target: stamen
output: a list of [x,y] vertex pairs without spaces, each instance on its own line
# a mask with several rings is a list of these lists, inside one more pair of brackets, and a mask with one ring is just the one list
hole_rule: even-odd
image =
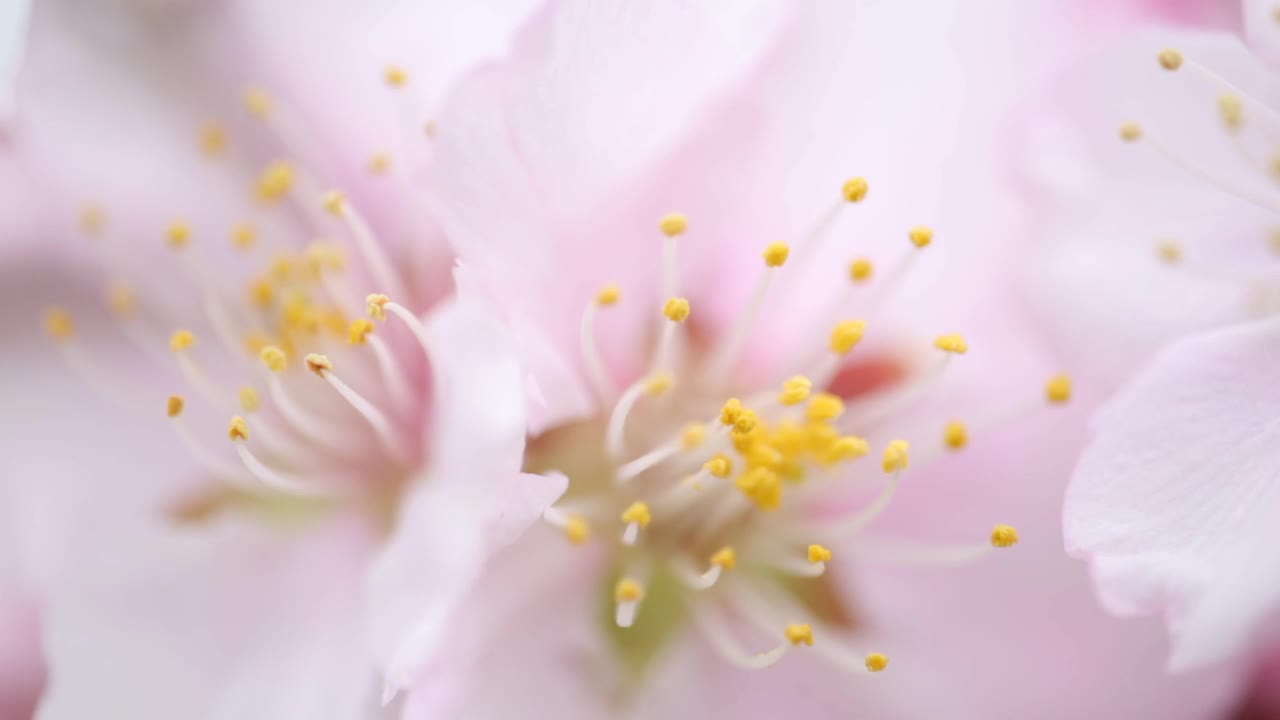
[[86,204],[80,211],[78,220],[81,231],[90,236],[97,236],[101,235],[106,225],[107,220],[105,211],[99,206],[94,204]]
[[221,125],[214,123],[204,125],[200,130],[199,137],[199,146],[203,154],[211,158],[216,157],[224,153],[226,146],[226,135],[225,130]]
[[848,180],[842,185],[840,198],[834,202],[823,212],[798,246],[796,254],[796,273],[792,277],[798,277],[807,266],[815,250],[823,241],[846,205],[859,203],[865,199],[869,186],[864,178],[856,177]]
[[968,439],[968,434],[967,429],[963,422],[959,421],[950,421],[944,429],[943,438],[944,445],[948,448],[955,451],[962,449],[967,445]]
[[[614,458],[615,462],[621,459],[625,455],[624,436],[626,422],[637,401],[648,389],[649,378],[642,378],[634,383],[625,390],[615,405],[606,428],[606,444],[610,457]],[[619,474],[616,479],[620,482],[624,480]]]
[[868,258],[857,258],[851,262],[849,272],[851,281],[855,284],[859,284],[867,282],[872,277],[874,270],[874,265]]
[[388,387],[388,393],[397,412],[404,414],[412,404],[410,384],[396,356],[380,338],[373,334],[375,327],[370,320],[359,318],[351,322],[348,333],[349,344],[358,345],[366,344],[372,347],[382,376]]
[[249,431],[246,423],[242,417],[234,416],[230,422],[228,433],[242,462],[252,475],[264,484],[276,489],[294,494],[313,496],[325,494],[299,480],[268,467],[249,451],[246,444],[249,437]]
[[615,586],[615,600],[616,604],[615,621],[619,627],[628,628],[633,624],[640,602],[644,599],[645,590],[638,580],[624,576]]
[[328,382],[338,393],[350,405],[369,422],[383,447],[391,454],[401,461],[408,459],[408,454],[394,428],[384,413],[337,376],[330,361],[326,356],[317,354],[308,354],[305,361],[310,370]]
[[335,190],[325,194],[322,199],[322,205],[328,212],[344,221],[369,269],[373,279],[378,285],[398,295],[403,294],[400,278],[394,273],[387,257],[368,224],[358,210],[345,199],[342,194]]
[[600,355],[595,335],[595,318],[599,308],[612,306],[619,300],[620,290],[617,285],[611,283],[600,290],[593,302],[588,304],[583,313],[580,325],[580,346],[583,360],[598,398],[602,402],[606,402],[613,396],[615,389],[605,370],[604,363]]
[[670,213],[659,219],[659,228],[664,236],[663,251],[663,272],[662,281],[663,295],[670,297],[677,295],[678,273],[677,243],[676,238],[685,233],[687,226],[687,219],[682,213]]
[[700,423],[688,423],[682,430],[680,438],[680,449],[686,451],[694,449],[702,445],[706,438],[706,426]]
[[294,185],[294,172],[292,166],[283,161],[275,161],[266,167],[258,178],[256,189],[256,196],[259,201],[265,204],[275,203],[283,199]]
[[184,250],[189,244],[191,236],[191,229],[189,224],[182,220],[175,220],[166,227],[165,234],[165,240],[170,247],[175,250]]
[[794,376],[783,382],[782,390],[778,396],[778,402],[785,406],[792,406],[800,403],[809,398],[812,386],[812,382],[807,378],[803,376]]
[[895,263],[869,304],[866,315],[873,318],[897,291],[913,266],[920,251],[932,244],[934,234],[931,228],[924,226],[915,226],[908,231],[908,238],[912,247],[902,256]]
[[372,155],[367,162],[366,167],[370,174],[379,175],[385,174],[389,170],[391,163],[390,155],[385,152],[379,152]]
[[621,515],[622,521],[627,524],[622,537],[623,545],[633,546],[638,538],[639,530],[648,526],[652,519],[648,505],[641,501],[637,501],[627,508]]
[[678,562],[674,564],[682,580],[692,590],[707,590],[716,585],[723,573],[733,569],[736,563],[736,555],[733,547],[727,546],[712,554],[709,560],[710,568],[700,573],[685,562]]
[[366,304],[369,315],[376,320],[385,321],[385,312],[390,311],[404,323],[416,338],[425,353],[430,356],[432,352],[426,328],[414,313],[398,303],[390,301],[387,295],[380,294],[372,294],[366,297]]
[[[1269,198],[1235,186],[1228,182],[1207,172],[1179,155],[1159,141],[1149,136],[1145,136],[1145,143],[1159,156],[1182,171],[1206,184],[1266,211],[1280,214],[1280,207]],[[1136,142],[1144,139],[1144,135],[1138,123],[1126,123],[1121,126],[1120,134],[1122,139],[1129,142]]]
[[762,254],[765,264],[746,307],[730,330],[724,342],[718,349],[708,364],[708,377],[718,377],[732,371],[736,364],[743,345],[762,308],[773,276],[778,269],[784,265],[790,253],[790,247],[784,242],[775,242],[766,247]]
[[384,79],[387,85],[395,89],[403,88],[408,82],[408,74],[403,68],[393,65],[388,65],[384,70]]
[[748,670],[760,670],[770,667],[783,657],[792,644],[788,638],[773,648],[763,653],[751,654],[741,649],[728,629],[717,614],[696,604],[695,611],[697,618],[697,626],[725,661],[738,668]]
[[1052,377],[1046,384],[1045,391],[1046,398],[1050,403],[1057,404],[1064,404],[1070,400],[1072,388],[1069,376],[1063,374]]
[[227,409],[226,394],[209,377],[191,355],[188,351],[196,344],[196,336],[188,330],[178,330],[170,336],[169,345],[176,358],[180,372],[190,385],[198,392],[213,406],[221,410]]
[[834,537],[843,537],[854,534],[866,528],[888,508],[899,486],[902,473],[907,467],[908,461],[907,442],[902,440],[896,440],[889,443],[884,452],[882,467],[889,476],[881,491],[872,503],[860,512],[836,524],[831,531]]
[[678,328],[689,316],[691,309],[688,299],[671,296],[665,302],[661,312],[668,322],[664,323],[658,346],[655,353],[654,364],[655,369],[665,369],[671,366],[671,356],[675,340],[675,335]]
[[219,458],[198,442],[194,438],[182,417],[185,401],[182,395],[172,395],[168,398],[166,411],[174,429],[184,447],[201,466],[212,475],[224,481],[235,484],[243,484],[243,474],[240,469]]
[[967,344],[963,337],[958,334],[945,334],[937,337],[934,342],[934,347],[945,352],[957,355],[964,355],[967,351]]

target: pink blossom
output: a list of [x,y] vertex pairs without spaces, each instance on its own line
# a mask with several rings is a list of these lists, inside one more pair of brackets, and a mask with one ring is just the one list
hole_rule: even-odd
[[[933,5],[925,16],[892,6],[820,3],[762,8],[727,27],[693,7],[562,5],[539,17],[514,56],[461,83],[440,123],[463,131],[441,139],[428,179],[434,212],[460,256],[459,303],[504,318],[526,383],[523,397],[486,394],[482,402],[528,409],[531,435],[523,467],[568,479],[569,491],[543,514],[544,523],[517,538],[485,521],[470,534],[509,546],[498,554],[460,552],[437,543],[456,513],[425,486],[410,504],[372,582],[373,634],[387,672],[388,696],[403,700],[406,718],[543,716],[905,716],[1206,714],[1232,696],[1234,677],[1213,672],[1184,684],[1162,677],[1145,630],[1101,619],[1078,572],[1059,562],[1055,469],[1064,470],[1078,441],[1066,427],[1079,416],[1039,409],[1069,395],[1037,333],[1004,292],[1016,219],[990,157],[1002,136],[996,119],[1039,68],[1023,51],[1045,41],[1049,19],[1020,4],[984,14],[967,5]],[[838,392],[845,413],[828,425],[806,417],[784,398]],[[829,452],[827,429],[857,451],[823,457],[787,444],[787,433]],[[947,420],[967,422],[962,452],[951,456]],[[1001,88],[966,82],[997,66],[1003,71]],[[866,286],[851,261],[862,254],[876,267]],[[755,412],[744,427],[733,397]]]

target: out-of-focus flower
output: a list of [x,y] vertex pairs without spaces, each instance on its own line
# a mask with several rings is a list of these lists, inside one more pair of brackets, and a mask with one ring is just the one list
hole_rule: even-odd
[[[1042,273],[1035,276],[1036,295],[1068,348],[1101,384],[1112,387],[1138,375],[1101,411],[1093,425],[1094,436],[1066,494],[1065,528],[1068,550],[1090,561],[1103,604],[1115,614],[1164,613],[1173,639],[1170,668],[1187,669],[1237,656],[1275,641],[1280,591],[1271,570],[1279,558],[1275,533],[1280,524],[1280,458],[1274,453],[1280,402],[1275,385],[1280,295],[1276,137],[1280,129],[1274,71],[1231,35],[1164,31],[1125,39],[1072,77],[1049,120],[1033,133],[1030,156],[1042,160],[1032,171],[1046,183],[1050,211],[1043,220],[1049,246]],[[1280,37],[1280,19],[1253,3],[1245,7],[1255,48]],[[1173,341],[1147,365],[1157,348]]]
[[[1067,400],[1071,382],[1050,375],[1051,362],[1003,290],[1015,216],[988,156],[1003,135],[988,110],[1005,110],[1031,75],[1051,52],[1049,19],[1030,5],[931,4],[926,14],[891,3],[761,4],[728,34],[688,5],[599,3],[560,5],[539,20],[513,57],[462,84],[440,123],[459,132],[441,139],[429,178],[435,214],[460,253],[459,302],[503,317],[525,377],[525,398],[486,393],[481,402],[530,412],[526,470],[567,475],[570,490],[542,515],[545,522],[490,558],[490,545],[512,541],[510,527],[456,522],[456,509],[425,485],[407,507],[372,588],[374,637],[386,663],[389,696],[404,697],[406,718],[543,716],[808,716],[975,717],[993,712],[1050,717],[1204,714],[1224,701],[1230,679],[1207,674],[1195,683],[1172,683],[1136,647],[1149,643],[1097,617],[1082,577],[1057,560],[1055,468],[1064,469],[1077,442],[1037,410]],[[1001,88],[968,97],[959,89],[996,66],[1003,69]],[[744,55],[753,59],[744,77],[728,61]]]
[[[379,717],[381,681],[366,645],[361,590],[368,562],[391,526],[404,488],[428,480],[460,507],[475,505],[518,524],[520,497],[505,488],[518,474],[486,473],[488,448],[460,443],[433,420],[440,413],[457,428],[480,416],[490,434],[523,446],[523,416],[484,414],[483,392],[520,393],[515,366],[492,362],[474,367],[485,386],[469,391],[442,355],[476,356],[475,344],[498,342],[480,317],[444,306],[451,255],[413,198],[411,176],[430,162],[431,122],[449,85],[466,69],[501,52],[531,8],[529,3],[218,3],[47,3],[35,7],[10,140],[44,220],[4,243],[5,355],[2,464],[4,529],[0,607],[6,631],[3,692],[25,680],[8,660],[39,627],[50,675],[39,717]],[[556,497],[556,482],[533,478],[529,486]],[[42,323],[52,342],[31,339]]]

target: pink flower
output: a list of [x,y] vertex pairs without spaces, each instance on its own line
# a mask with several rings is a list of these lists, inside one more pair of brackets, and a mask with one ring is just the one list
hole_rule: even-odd
[[[1067,550],[1090,561],[1100,597],[1106,609],[1121,615],[1163,613],[1173,639],[1169,668],[1183,671],[1236,657],[1274,641],[1280,589],[1273,580],[1280,512],[1275,488],[1280,462],[1274,453],[1278,398],[1274,382],[1280,296],[1276,273],[1275,213],[1280,210],[1271,154],[1277,123],[1274,72],[1232,35],[1162,31],[1124,39],[1072,77],[1050,120],[1033,133],[1034,172],[1048,183],[1048,251],[1036,294],[1073,355],[1102,386],[1124,386],[1093,420],[1094,438],[1079,463],[1065,501]],[[1264,48],[1280,36],[1274,15],[1258,3],[1245,5],[1254,47]]]
[[[434,213],[459,253],[459,305],[503,318],[525,383],[522,397],[488,391],[474,400],[491,411],[529,412],[531,438],[522,459],[508,446],[510,467],[568,479],[569,491],[543,513],[543,524],[517,536],[501,516],[472,520],[428,484],[411,501],[372,582],[373,631],[392,696],[404,701],[404,717],[805,716],[911,717],[1204,715],[1231,698],[1235,678],[1213,673],[1184,684],[1162,678],[1144,629],[1109,624],[1094,611],[1082,577],[1059,559],[1055,470],[1064,470],[1079,438],[1037,408],[1067,400],[1071,383],[1051,375],[1055,363],[1004,291],[1016,215],[990,158],[1002,135],[995,118],[1053,54],[1046,19],[1017,4],[978,14],[971,5],[933,6],[930,13],[844,2],[764,7],[734,20],[686,5],[561,5],[540,16],[512,57],[461,83],[440,123],[461,131],[441,139],[428,179]],[[1004,73],[999,88],[974,81],[974,96],[958,89],[997,67]],[[458,427],[459,442],[485,442],[483,426]]]

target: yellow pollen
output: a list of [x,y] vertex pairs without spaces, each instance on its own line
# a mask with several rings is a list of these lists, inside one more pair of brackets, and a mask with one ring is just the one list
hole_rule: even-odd
[[595,298],[595,303],[599,306],[610,306],[616,304],[620,298],[620,289],[617,284],[611,283],[604,286],[597,294]]
[[251,304],[261,309],[269,308],[274,299],[274,287],[270,279],[264,278],[257,278],[251,282],[248,290],[248,294]]
[[294,178],[294,173],[292,168],[287,162],[277,161],[265,168],[259,177],[256,189],[256,195],[259,200],[265,202],[274,202],[284,197],[292,187]]
[[264,364],[273,372],[282,372],[287,366],[287,354],[280,348],[273,345],[268,345],[261,349],[259,355]]
[[255,389],[249,386],[242,386],[238,392],[238,397],[241,408],[247,413],[252,413],[256,412],[259,406],[259,398]]
[[321,201],[322,207],[328,212],[336,216],[342,216],[345,210],[345,198],[342,193],[336,190],[332,190],[327,192],[322,196]]
[[309,370],[321,377],[324,377],[324,372],[332,370],[333,367],[331,361],[323,354],[312,353],[305,356],[305,362]]
[[735,435],[746,435],[752,432],[758,426],[758,417],[754,411],[745,407],[733,423],[732,432]]
[[871,261],[866,258],[857,258],[851,262],[849,272],[850,278],[855,284],[865,282],[870,279],[873,273],[874,267]]
[[317,242],[309,245],[304,252],[304,258],[313,273],[318,276],[325,270],[337,272],[343,269],[345,260],[341,249],[333,244],[325,242]]
[[743,411],[743,407],[740,401],[736,398],[729,398],[722,407],[719,418],[721,423],[727,426],[732,426],[736,421]]
[[246,90],[243,97],[243,103],[247,110],[254,116],[259,119],[265,119],[271,113],[272,105],[270,97],[261,89],[251,87]]
[[814,564],[822,562],[829,562],[832,558],[832,554],[829,549],[821,545],[815,544],[810,544],[807,550],[807,557],[809,562]]
[[826,422],[837,418],[844,413],[844,403],[838,396],[824,392],[818,394],[811,398],[806,410],[806,416],[810,421],[819,422]]
[[759,509],[768,511],[775,510],[781,506],[782,494],[782,484],[778,474],[766,467],[755,467],[740,475],[735,481],[735,485],[748,499],[752,500]]
[[1140,124],[1133,121],[1129,121],[1120,125],[1119,130],[1119,137],[1126,142],[1135,142],[1141,139],[1143,132]]
[[229,425],[228,434],[229,438],[233,441],[247,441],[249,434],[247,423],[241,416],[233,416],[230,421]]
[[808,399],[812,386],[812,382],[807,378],[803,376],[794,376],[783,383],[782,390],[778,397],[778,401],[785,406],[790,406],[798,404]]
[[908,468],[909,452],[909,446],[906,440],[893,440],[886,447],[883,454],[882,465],[884,472],[889,473],[899,472]]
[[829,346],[832,351],[842,355],[847,353],[860,342],[865,333],[866,325],[865,321],[859,320],[847,320],[838,323],[833,329],[830,338]]
[[673,297],[667,300],[664,305],[662,311],[664,316],[668,319],[674,322],[683,322],[689,316],[690,310],[689,302],[685,298]]
[[348,343],[354,345],[361,345],[366,343],[367,336],[374,331],[375,327],[371,320],[361,318],[353,320],[350,324],[348,332]]
[[926,226],[915,226],[909,230],[908,236],[912,244],[918,248],[923,248],[928,246],[932,241],[933,237],[933,233],[932,229]]
[[79,214],[79,225],[82,231],[89,235],[99,235],[104,228],[106,223],[106,216],[105,212],[101,207],[91,204],[87,204],[81,210]]
[[172,249],[179,250],[184,248],[189,244],[191,233],[190,225],[183,221],[179,220],[173,222],[166,228],[165,237],[168,244]]
[[887,666],[888,662],[888,658],[884,655],[880,653],[871,653],[865,656],[865,667],[871,672],[877,673],[883,671]]
[[710,558],[710,563],[720,567],[724,570],[732,570],[736,563],[736,554],[734,549],[730,546],[726,546],[715,552]]
[[871,451],[866,439],[854,436],[843,436],[836,439],[827,451],[825,461],[830,464],[835,464],[845,460],[857,459],[866,455]]
[[1010,547],[1019,541],[1017,531],[1011,526],[1002,524],[994,526],[991,535],[991,543],[994,547],[1001,548],[1005,548]]
[[680,442],[682,450],[690,450],[700,446],[706,440],[706,427],[699,423],[689,423],[681,430]]
[[1160,66],[1169,71],[1175,71],[1181,67],[1183,60],[1182,54],[1176,49],[1167,48],[1160,51],[1157,56]]
[[1157,257],[1166,264],[1175,265],[1181,261],[1183,256],[1181,246],[1175,241],[1168,240],[1158,242],[1156,246]]
[[192,347],[196,341],[194,334],[190,331],[185,329],[176,331],[170,337],[169,344],[171,351],[176,352],[184,351]]
[[943,438],[945,446],[952,450],[959,450],[965,447],[968,441],[967,429],[964,423],[960,421],[951,421],[944,428]]
[[1220,96],[1218,100],[1218,108],[1220,116],[1226,128],[1233,131],[1239,129],[1243,122],[1242,109],[1242,102],[1238,95],[1228,93]]
[[706,462],[703,467],[708,473],[715,477],[722,478],[727,478],[732,472],[732,462],[730,458],[723,454],[717,454]]
[[637,501],[628,507],[621,515],[621,520],[625,523],[636,523],[639,527],[644,528],[649,525],[652,519],[650,510],[647,504],[641,501]]
[[569,542],[574,545],[582,545],[589,539],[590,533],[590,527],[585,518],[579,514],[574,514],[569,516],[563,528],[564,535]]
[[1064,374],[1060,374],[1053,377],[1046,383],[1045,390],[1046,399],[1051,403],[1058,404],[1063,404],[1069,401],[1071,394],[1071,382],[1069,376]]
[[842,195],[845,200],[852,203],[860,202],[864,199],[869,189],[867,181],[861,177],[855,177],[846,181],[842,187]]
[[644,598],[644,588],[638,581],[625,577],[618,581],[615,587],[615,599],[617,603],[634,602],[638,602]]
[[403,68],[393,65],[388,65],[384,70],[384,79],[388,86],[395,88],[402,88],[407,84],[408,80],[407,72]]
[[682,234],[687,230],[687,219],[685,215],[681,213],[670,213],[661,217],[658,224],[660,230],[665,236],[673,238]]
[[372,174],[379,175],[384,173],[389,169],[391,161],[390,156],[384,152],[378,152],[370,157],[366,165],[367,170]]
[[674,383],[674,376],[668,372],[657,372],[647,378],[645,382],[645,392],[651,396],[659,396],[670,390]]
[[389,297],[383,294],[371,294],[366,297],[366,307],[367,313],[373,320],[386,321],[385,306],[390,301]]
[[813,646],[813,634],[810,625],[806,624],[790,624],[785,629],[785,638],[793,644],[797,646],[803,643],[808,646]]
[[59,307],[52,307],[45,310],[44,321],[45,330],[53,339],[64,342],[71,340],[75,333],[75,324],[71,315],[65,310]]
[[789,256],[790,248],[787,243],[778,241],[769,244],[763,252],[762,256],[765,261],[767,267],[779,267],[785,264]]
[[182,395],[170,395],[167,401],[167,416],[171,418],[179,416],[184,411],[185,401]]
[[225,150],[226,144],[226,134],[224,129],[218,124],[211,123],[202,127],[199,134],[199,145],[201,150],[206,156],[213,157],[220,155]]
[[137,307],[136,293],[127,285],[120,283],[113,283],[108,289],[107,298],[109,308],[120,317],[128,317],[133,315]]
[[230,240],[232,244],[237,250],[246,251],[254,247],[256,243],[257,237],[255,229],[246,223],[239,223],[232,228],[230,234]]
[[954,334],[945,334],[937,337],[934,342],[934,347],[945,352],[963,356],[967,351],[967,343],[961,335],[952,333]]

